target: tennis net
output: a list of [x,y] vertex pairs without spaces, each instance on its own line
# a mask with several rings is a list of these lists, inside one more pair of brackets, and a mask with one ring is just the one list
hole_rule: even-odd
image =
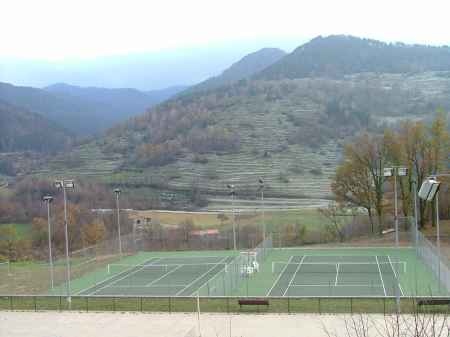
[[365,263],[361,262],[354,262],[332,263],[325,262],[307,263],[278,262],[276,261],[272,263],[272,273],[293,273],[291,274],[300,273],[338,273],[343,274],[348,273],[373,274],[383,274],[390,273],[394,274],[397,270],[401,273],[406,273],[407,266],[406,262],[381,262],[377,263],[369,262]]
[[173,271],[177,271],[179,273],[199,273],[204,272],[213,268],[217,268],[222,271],[228,272],[228,265],[225,263],[199,263],[195,264],[153,264],[143,265],[121,264],[108,264],[107,269],[108,274],[122,274],[139,272],[140,273],[165,273]]

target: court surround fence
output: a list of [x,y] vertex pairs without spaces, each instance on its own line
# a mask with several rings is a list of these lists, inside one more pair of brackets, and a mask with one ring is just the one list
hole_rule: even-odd
[[[268,297],[269,306],[245,307],[240,307],[238,303],[239,297],[186,297],[166,297],[96,296],[73,296],[70,307],[64,296],[35,296],[18,295],[14,296],[0,296],[0,310],[37,311],[74,311],[93,312],[98,311],[121,312],[197,312],[197,300],[199,300],[202,312],[242,313],[249,312],[288,313],[315,313],[319,314],[338,313],[379,313],[388,314],[395,313],[397,309],[394,297],[377,298],[373,297],[342,297],[338,298],[318,297]],[[419,311],[434,312],[449,315],[450,309],[448,305],[418,307],[417,302],[422,298],[412,298],[402,297],[401,302],[402,313],[411,313]]]
[[412,238],[416,243],[416,250],[417,254],[425,263],[429,267],[436,277],[436,279],[440,279],[441,285],[446,288],[450,294],[450,262],[445,255],[439,253],[437,247],[429,240],[419,231],[416,231],[414,226],[411,226],[411,230]]

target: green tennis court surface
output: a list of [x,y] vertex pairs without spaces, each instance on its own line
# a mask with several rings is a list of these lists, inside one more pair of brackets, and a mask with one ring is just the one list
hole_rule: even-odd
[[219,273],[225,271],[228,263],[234,260],[232,256],[182,256],[178,257],[158,257],[152,258],[139,265],[113,264],[108,266],[108,272],[111,276],[107,278],[103,281],[79,292],[78,295],[137,295],[160,296],[190,296],[194,294],[205,284]]
[[279,275],[267,295],[269,296],[362,296],[366,297],[373,296],[379,297],[388,296],[395,296],[397,291],[400,296],[404,295],[401,286],[397,280],[400,275],[406,273],[406,262],[393,262],[390,256],[360,256],[356,255],[348,256],[322,255],[305,255],[301,256],[291,256],[287,262],[272,262],[272,272]]
[[[267,257],[261,260],[258,270],[248,273],[248,263],[240,252],[226,251],[142,252],[100,265],[73,279],[71,285],[73,295],[104,296],[159,296],[164,297],[199,296],[212,297],[216,296],[293,297],[394,297],[398,291],[400,296],[448,296],[448,290],[438,283],[434,272],[416,253],[415,248],[406,248],[396,249],[391,247],[369,248],[295,248],[268,249]],[[65,284],[61,283],[58,287],[48,293],[60,295],[66,294]]]

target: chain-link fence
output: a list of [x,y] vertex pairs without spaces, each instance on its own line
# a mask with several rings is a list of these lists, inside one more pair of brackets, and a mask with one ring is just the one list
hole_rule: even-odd
[[[5,266],[0,267],[0,294],[46,294],[51,293],[58,294],[65,293],[67,277],[66,260],[64,255],[58,254],[53,259],[53,271],[47,261],[28,261],[4,264]],[[70,253],[70,277],[71,281],[78,279],[87,274],[95,272],[99,270],[105,270],[108,264],[119,260],[120,257],[117,238],[116,239],[106,240],[94,246],[87,247]],[[130,255],[135,253],[135,247],[132,235],[124,235],[122,238],[122,247],[123,255]]]
[[440,281],[440,286],[444,287],[450,294],[450,262],[447,257],[440,252],[438,248],[419,231],[416,230],[415,226],[411,226],[411,238],[416,244],[416,250],[417,254],[431,270],[435,274],[436,279]]
[[[88,312],[92,311],[133,312],[197,312],[197,300],[199,300],[200,307],[202,312],[220,312],[224,313],[243,312],[290,313],[315,313],[319,314],[342,313],[376,313],[389,314],[397,312],[396,298],[350,297],[333,298],[321,297],[299,297],[295,298],[287,297],[273,297],[267,298],[267,305],[260,305],[247,307],[239,306],[239,297],[218,297],[214,298],[208,297],[162,297],[128,296],[110,296],[106,297],[94,296],[74,296],[69,304],[64,296],[0,296],[0,310],[11,310],[46,311],[50,310],[61,311],[71,310]],[[417,304],[423,299],[419,298],[410,299],[402,297],[401,302],[402,313],[431,312],[449,314],[448,304],[430,306]]]

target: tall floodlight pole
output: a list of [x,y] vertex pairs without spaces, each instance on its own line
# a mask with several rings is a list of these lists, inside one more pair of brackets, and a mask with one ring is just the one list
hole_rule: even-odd
[[121,193],[121,190],[119,189],[115,189],[114,192],[116,195],[116,200],[117,218],[118,235],[119,249],[119,253],[121,259],[122,257],[122,244],[121,237],[120,218],[120,214],[119,197]]
[[441,289],[441,255],[440,232],[439,205],[439,199],[438,194],[441,182],[437,180],[437,177],[450,177],[450,174],[437,174],[427,178],[423,183],[419,191],[419,197],[424,200],[431,202],[435,199],[436,224],[436,232],[437,230],[436,239],[436,243],[438,255],[438,279],[439,293]]
[[390,168],[384,168],[384,177],[390,177],[394,176],[394,210],[395,232],[395,244],[397,255],[395,270],[395,275],[397,283],[395,289],[396,293],[396,297],[397,311],[400,312],[400,286],[399,281],[400,283],[399,276],[399,234],[398,211],[398,203],[397,180],[397,176],[408,176],[408,169],[404,167],[399,166],[395,166]]
[[[259,184],[259,188],[261,193],[261,206],[262,216],[263,234],[263,240],[264,244],[265,244],[266,236],[266,229],[265,216],[264,197],[264,189],[265,185],[264,184],[264,180],[261,178],[258,179]],[[263,247],[265,254],[265,245]]]
[[47,195],[43,197],[43,201],[47,204],[48,226],[48,241],[49,257],[50,277],[51,289],[55,288],[54,287],[54,272],[53,267],[52,248],[52,244],[51,237],[52,239],[51,220],[50,209],[50,205],[53,200],[52,196]]
[[70,308],[71,302],[71,298],[70,275],[70,267],[69,248],[68,231],[67,208],[67,200],[66,189],[74,189],[74,180],[59,180],[55,182],[55,187],[63,191],[64,203],[64,214],[65,236],[65,242],[66,264],[66,283],[67,299]]
[[232,203],[233,223],[233,248],[236,252],[237,249],[236,238],[236,220],[234,204],[235,193],[235,189],[234,185],[230,184],[228,184],[227,187],[229,189],[231,197]]

